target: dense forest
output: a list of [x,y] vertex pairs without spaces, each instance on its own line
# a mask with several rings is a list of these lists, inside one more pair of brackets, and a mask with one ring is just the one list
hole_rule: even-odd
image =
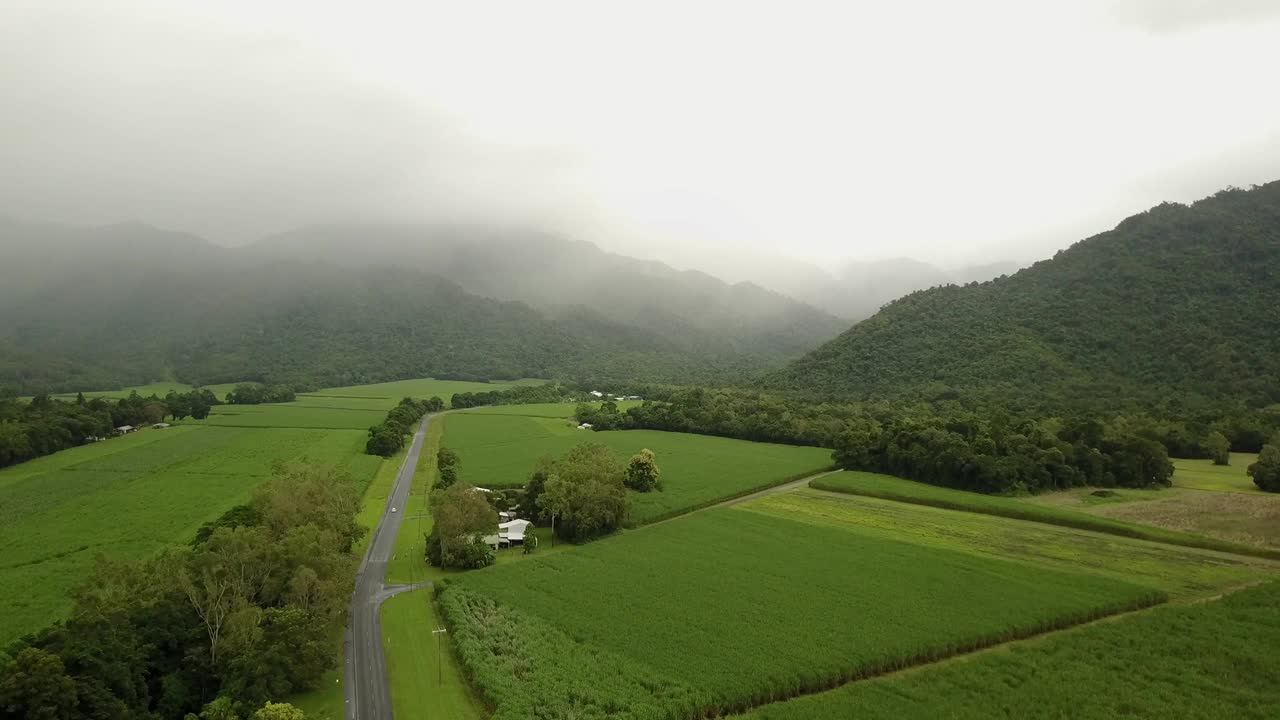
[[1188,206],[1167,203],[1122,221],[1115,229],[1085,240],[1030,268],[987,283],[940,287],[906,296],[768,379],[772,387],[857,398],[971,399],[977,402],[1044,411],[1067,407],[1098,410],[1141,405],[1176,413],[1189,402],[1233,400],[1258,408],[1280,402],[1280,181],[1246,190],[1228,189]]
[[[172,377],[192,385],[252,381],[301,389],[430,376],[466,379],[512,379],[521,377],[680,380],[735,382],[815,347],[844,327],[836,318],[754,286],[729,286],[705,275],[680,273],[659,265],[610,256],[585,243],[545,243],[546,257],[513,264],[507,245],[475,243],[483,271],[465,272],[465,257],[451,264],[377,253],[379,230],[345,230],[340,237],[378,263],[317,262],[309,254],[216,247],[198,238],[139,225],[86,228],[23,224],[0,219],[0,249],[7,259],[0,271],[0,382],[27,394],[124,387]],[[549,268],[581,278],[582,290],[547,294]],[[537,278],[542,291],[514,292]]]

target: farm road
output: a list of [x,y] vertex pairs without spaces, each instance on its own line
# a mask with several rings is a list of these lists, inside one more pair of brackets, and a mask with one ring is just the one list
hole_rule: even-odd
[[[344,640],[345,720],[392,720],[393,714],[379,616],[381,604],[387,599],[402,592],[431,585],[427,583],[387,586],[384,582],[387,563],[391,558],[428,425],[433,416],[429,415],[422,422],[413,436],[412,443],[394,484],[360,567],[349,612],[349,624]],[[390,512],[393,507],[402,512]]]

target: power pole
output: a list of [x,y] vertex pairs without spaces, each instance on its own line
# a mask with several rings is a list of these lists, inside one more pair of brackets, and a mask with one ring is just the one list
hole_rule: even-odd
[[432,635],[436,636],[438,653],[438,685],[442,686],[442,643],[440,635],[448,632],[446,628],[439,628],[432,631]]

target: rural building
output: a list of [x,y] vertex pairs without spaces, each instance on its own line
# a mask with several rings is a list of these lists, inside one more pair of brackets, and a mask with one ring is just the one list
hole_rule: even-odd
[[599,391],[593,391],[595,390],[589,392],[589,394],[597,398],[601,398],[603,397],[603,393]]
[[152,429],[164,429],[170,427],[170,423],[160,422],[161,423],[156,423],[152,425]]
[[525,538],[533,524],[529,521],[517,519],[498,524],[498,533],[482,537],[482,541],[496,551],[514,545],[524,545]]
[[593,425],[590,423],[585,423],[585,422],[576,427],[580,430],[589,430],[593,428]]
[[124,425],[116,428],[116,432],[121,435],[127,434],[133,432],[134,432],[138,429],[133,426],[129,425]]

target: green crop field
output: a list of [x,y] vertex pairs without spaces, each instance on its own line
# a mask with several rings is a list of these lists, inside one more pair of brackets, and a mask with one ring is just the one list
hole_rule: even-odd
[[1261,492],[1247,474],[1248,466],[1256,462],[1258,457],[1257,453],[1231,453],[1229,466],[1215,466],[1211,460],[1203,459],[1174,459],[1175,473],[1172,480],[1175,486],[1195,489],[1234,492],[1257,493]]
[[182,422],[189,424],[234,427],[267,428],[273,427],[285,428],[349,429],[366,431],[369,427],[384,421],[387,409],[358,409],[315,406],[296,402],[286,403],[250,405],[215,405],[206,421],[188,420]]
[[425,378],[346,387],[327,388],[306,394],[312,396],[367,398],[391,400],[388,409],[404,397],[422,397],[439,396],[447,403],[452,395],[459,392],[481,392],[507,389],[520,385],[535,385],[544,384],[545,380],[529,379],[505,382],[482,383]]
[[522,486],[539,456],[561,454],[582,442],[602,443],[612,449],[623,462],[643,447],[655,451],[666,490],[633,496],[633,521],[641,524],[795,478],[819,472],[831,465],[830,451],[818,448],[757,443],[709,436],[641,430],[601,432],[578,430],[568,420],[540,417],[464,412],[445,415],[443,445],[456,451],[461,459],[460,478],[469,483],[484,487]]
[[[909,543],[862,531],[855,524],[837,528],[735,509],[718,509],[580,547],[573,551],[471,573],[451,583],[440,597],[466,667],[500,718],[530,717],[538,707],[554,716],[570,706],[629,707],[629,717],[649,717],[675,710],[699,715],[737,710],[1161,601],[1165,594],[1126,582]],[[572,662],[560,652],[564,636],[578,642]]]
[[1280,559],[1279,551],[1158,527],[1127,522],[1015,498],[995,496],[950,489],[874,473],[845,472],[813,481],[812,487],[828,491],[867,496],[957,510],[1002,516],[1178,545]]
[[754,500],[735,509],[837,528],[857,527],[859,531],[891,539],[908,537],[912,542],[937,548],[964,551],[1073,572],[1081,572],[1132,582],[1165,592],[1177,599],[1198,599],[1276,575],[1280,567],[1267,560],[1171,546],[1054,525],[976,513],[963,512],[870,497],[804,489]]
[[252,489],[268,475],[274,460],[306,460],[338,466],[363,483],[370,480],[382,459],[362,454],[366,434],[361,430],[246,428],[182,425],[164,430],[149,430],[64,451],[0,471],[0,587],[24,589],[0,596],[0,645],[58,619],[69,607],[68,590],[87,575],[98,552],[117,558],[140,558],[167,545],[187,543],[200,525],[248,498]]
[[1280,708],[1280,669],[1275,652],[1280,646],[1280,626],[1275,611],[1280,605],[1280,583],[1273,582],[1214,602],[1186,607],[1164,607],[1113,622],[1104,622],[958,661],[887,677],[854,683],[829,692],[767,706],[745,716],[743,720],[808,720],[812,718],[860,718],[891,720],[914,717],[984,720],[991,718],[1069,718],[1085,720],[1190,718],[1232,720],[1271,720]]

